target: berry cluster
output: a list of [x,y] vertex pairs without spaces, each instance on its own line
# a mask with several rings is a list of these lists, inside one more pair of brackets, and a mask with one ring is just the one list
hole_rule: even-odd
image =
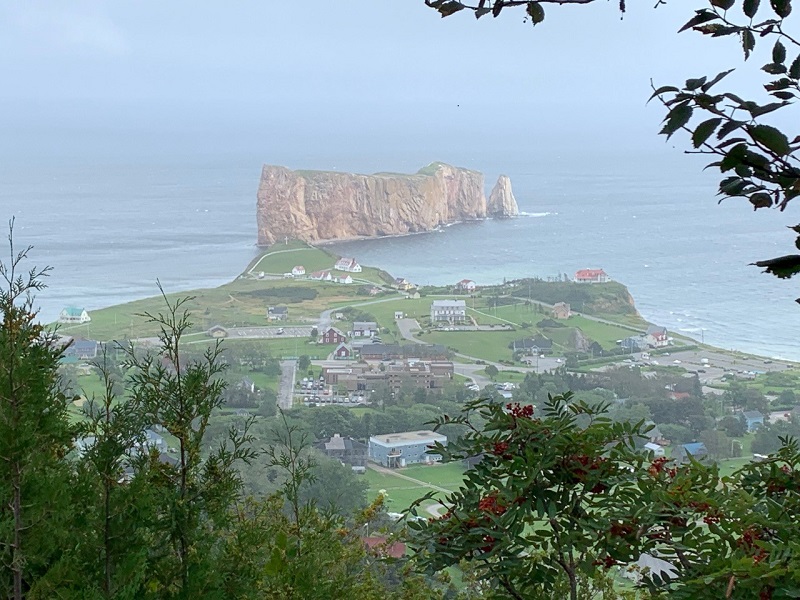
[[530,419],[533,417],[534,409],[533,405],[528,405],[522,406],[518,403],[508,403],[506,406],[507,411],[515,418],[525,418]]
[[666,468],[665,466],[669,459],[665,457],[660,457],[652,461],[652,462],[648,470],[649,474],[654,477],[658,476],[659,474],[663,472],[667,474],[672,478],[676,477],[677,471],[676,467]]

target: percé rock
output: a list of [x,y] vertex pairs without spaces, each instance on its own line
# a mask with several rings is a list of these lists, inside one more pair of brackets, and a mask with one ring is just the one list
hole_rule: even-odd
[[[372,176],[324,171],[293,171],[284,167],[267,165],[263,167],[257,198],[258,245],[270,245],[286,237],[310,242],[330,240],[405,234],[432,230],[439,226],[463,220],[484,218],[489,214],[484,188],[484,177],[482,173],[439,163],[434,163],[414,174],[377,173]],[[498,183],[510,198],[507,215],[517,213],[509,183],[502,184]],[[502,200],[504,208],[508,198],[504,196]],[[515,209],[511,213],[510,202]]]
[[501,218],[506,218],[516,216],[519,214],[518,206],[512,190],[510,179],[505,175],[501,175],[491,192],[488,201],[487,213],[491,216]]

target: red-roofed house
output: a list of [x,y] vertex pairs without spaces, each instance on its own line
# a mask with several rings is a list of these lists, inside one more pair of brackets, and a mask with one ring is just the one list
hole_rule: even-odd
[[400,542],[395,542],[389,543],[387,537],[377,536],[370,537],[362,537],[361,539],[368,549],[383,557],[400,558],[404,556],[406,551],[406,545]]
[[575,274],[574,281],[578,283],[602,283],[610,281],[610,277],[605,273],[603,269],[580,269]]
[[357,262],[354,258],[347,257],[343,257],[338,260],[334,265],[334,269],[347,272],[352,272],[357,273],[362,271],[362,268]]
[[305,275],[306,271],[304,267],[305,266],[299,265],[298,266],[294,266],[291,272],[293,276],[300,276]]
[[462,291],[473,292],[476,288],[476,283],[471,280],[466,279],[459,281],[456,285],[456,289]]
[[338,329],[334,327],[330,327],[322,333],[320,341],[324,344],[340,344],[346,341],[346,337],[343,332]]
[[321,281],[332,281],[333,278],[329,270],[324,270],[322,271],[318,271],[311,274],[310,277],[311,279]]

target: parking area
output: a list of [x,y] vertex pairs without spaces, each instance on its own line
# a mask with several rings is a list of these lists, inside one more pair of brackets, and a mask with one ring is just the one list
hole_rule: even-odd
[[227,329],[229,338],[256,339],[263,339],[283,337],[300,337],[307,338],[311,336],[312,326],[270,326],[268,327],[233,327]]

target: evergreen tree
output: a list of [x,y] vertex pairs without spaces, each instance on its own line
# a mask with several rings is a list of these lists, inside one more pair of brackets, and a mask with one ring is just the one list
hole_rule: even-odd
[[255,453],[250,447],[249,419],[242,429],[231,428],[227,439],[215,450],[204,453],[203,440],[213,411],[223,404],[224,381],[220,377],[225,367],[220,363],[220,343],[208,348],[200,359],[185,362],[180,346],[183,336],[192,326],[185,304],[192,298],[184,298],[171,302],[159,285],[167,307],[166,313],[142,315],[159,327],[159,352],[140,356],[132,350],[128,354],[128,367],[133,370],[129,387],[134,408],[149,425],[160,425],[176,439],[178,457],[176,466],[160,463],[158,453],[150,449],[150,468],[155,472],[148,481],[155,500],[154,537],[149,568],[152,578],[148,585],[148,592],[157,598],[194,598],[211,594],[223,584],[224,574],[218,572],[214,563],[219,559],[220,539],[224,538],[233,522],[233,510],[241,497],[243,484],[236,466],[237,462],[253,460]]
[[58,386],[57,370],[62,351],[54,332],[37,323],[33,295],[45,287],[42,281],[48,270],[34,268],[26,272],[21,268],[31,248],[16,252],[13,245],[13,220],[9,233],[10,259],[8,264],[0,262],[0,276],[4,282],[0,294],[0,455],[0,590],[0,595],[17,600],[35,596],[38,582],[47,576],[58,555],[60,545],[68,534],[62,526],[69,507],[69,473],[64,458],[72,444],[72,431],[67,416],[67,399]]

